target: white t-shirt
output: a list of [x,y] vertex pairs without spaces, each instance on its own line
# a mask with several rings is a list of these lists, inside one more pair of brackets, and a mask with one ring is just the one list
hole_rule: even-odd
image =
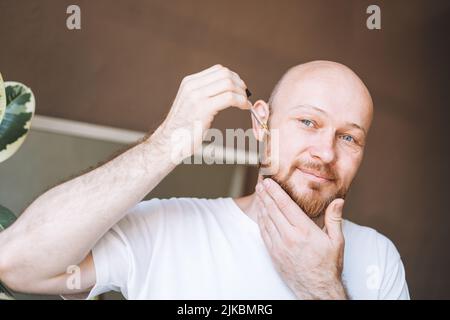
[[[296,299],[294,295],[278,274],[266,249],[257,224],[240,209],[232,198],[203,199],[195,198],[171,198],[144,201],[135,206],[122,220],[103,236],[92,250],[97,280],[88,298],[110,290],[120,291],[127,299]],[[404,268],[397,250],[391,241],[371,228],[363,227],[346,220],[342,224],[345,240],[343,282],[350,299],[409,299]]]

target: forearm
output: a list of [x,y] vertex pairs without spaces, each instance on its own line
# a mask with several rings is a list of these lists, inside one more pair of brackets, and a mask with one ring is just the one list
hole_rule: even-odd
[[68,266],[80,263],[102,235],[122,218],[130,208],[134,206],[164,178],[177,165],[170,159],[170,153],[160,127],[150,138],[130,149],[114,159],[90,172],[62,184],[50,190],[39,197],[26,209],[17,222],[2,233],[2,259],[6,259],[3,264],[13,264],[17,274],[41,278],[50,277],[66,272]]

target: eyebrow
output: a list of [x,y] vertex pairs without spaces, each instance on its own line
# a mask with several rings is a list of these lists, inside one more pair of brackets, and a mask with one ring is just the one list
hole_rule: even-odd
[[[312,109],[318,112],[323,114],[327,114],[327,112],[320,108],[315,106],[304,104],[302,105],[297,105],[292,108],[293,109]],[[364,134],[365,135],[366,135],[366,131],[364,128],[357,124],[352,122],[346,122],[345,124],[348,126],[361,130]]]

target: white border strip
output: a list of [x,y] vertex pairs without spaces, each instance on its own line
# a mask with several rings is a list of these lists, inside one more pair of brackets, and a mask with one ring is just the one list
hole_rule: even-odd
[[[136,142],[144,136],[144,132],[135,131],[100,125],[58,118],[39,115],[35,115],[32,121],[31,130],[41,131],[78,137],[124,144],[131,144]],[[244,150],[229,150],[226,148],[222,148],[222,151],[219,150],[213,154],[222,154],[224,163],[237,163],[241,164],[246,163],[256,163],[258,158],[257,154],[254,152],[247,152]]]
[[31,129],[40,131],[68,135],[78,137],[87,138],[112,142],[128,144],[133,143],[143,137],[145,133],[136,131],[128,130],[105,126],[70,120],[39,115],[35,115],[32,121]]

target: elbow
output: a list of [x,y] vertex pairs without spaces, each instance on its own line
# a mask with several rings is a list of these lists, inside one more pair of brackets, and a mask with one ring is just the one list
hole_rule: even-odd
[[20,278],[17,274],[16,270],[17,270],[16,266],[14,265],[14,261],[13,257],[11,253],[12,252],[11,245],[5,241],[0,233],[0,282],[7,286],[9,288],[15,291],[20,291],[21,283]]
[[0,281],[3,281],[4,277],[8,270],[7,260],[8,252],[8,248],[5,236],[5,231],[1,232],[0,233]]
[[[12,269],[13,271],[13,266],[10,265],[9,252],[8,247],[5,241],[0,241],[0,282],[4,284],[9,287],[11,287],[11,281],[12,279],[11,274]],[[0,239],[2,239],[1,235],[0,233]]]
[[13,287],[17,287],[16,281],[13,281],[13,279],[12,275],[10,271],[1,257],[0,259],[0,285],[4,285],[8,288],[13,290],[17,290]]
[[42,282],[36,273],[36,266],[33,265],[26,262],[26,259],[23,259],[21,248],[23,248],[21,241],[6,241],[3,236],[4,230],[0,235],[0,282],[12,291],[16,292],[36,294],[46,292],[41,292],[42,288]]

